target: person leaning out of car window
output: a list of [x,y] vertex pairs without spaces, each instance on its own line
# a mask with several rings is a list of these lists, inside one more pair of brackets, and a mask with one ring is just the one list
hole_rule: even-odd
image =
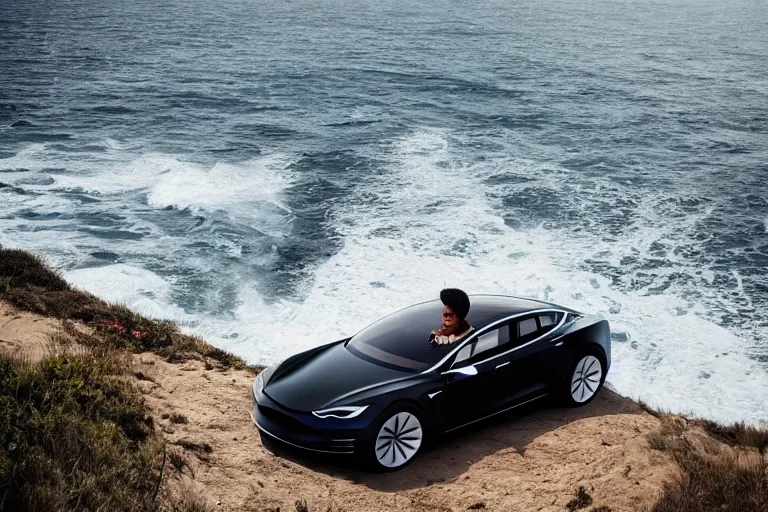
[[466,293],[459,289],[451,288],[447,288],[440,291],[440,299],[444,306],[442,312],[442,319],[443,323],[441,327],[432,331],[429,337],[430,342],[438,345],[451,344],[467,335],[474,330],[466,320],[470,307],[470,302]]

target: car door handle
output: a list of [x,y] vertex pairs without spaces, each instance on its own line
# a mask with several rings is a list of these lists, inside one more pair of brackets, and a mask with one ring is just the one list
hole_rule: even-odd
[[507,361],[507,362],[502,363],[496,366],[496,369],[498,369],[510,364],[511,361]]

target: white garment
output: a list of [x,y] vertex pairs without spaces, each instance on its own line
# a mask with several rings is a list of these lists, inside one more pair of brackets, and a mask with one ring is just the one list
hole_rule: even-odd
[[433,342],[440,345],[451,344],[467,335],[468,333],[472,331],[471,327],[464,332],[457,335],[455,334],[447,335],[435,335]]

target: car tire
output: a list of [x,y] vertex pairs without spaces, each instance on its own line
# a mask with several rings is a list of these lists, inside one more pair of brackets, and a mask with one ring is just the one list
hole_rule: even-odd
[[596,350],[588,350],[575,357],[561,383],[560,396],[563,403],[568,406],[579,407],[586,405],[596,397],[602,388],[606,377],[606,366],[604,357]]
[[406,404],[400,404],[389,408],[373,423],[369,438],[361,444],[362,452],[360,456],[364,466],[375,471],[385,472],[399,470],[411,463],[414,458],[420,453],[425,444],[426,426],[423,415],[416,407]]

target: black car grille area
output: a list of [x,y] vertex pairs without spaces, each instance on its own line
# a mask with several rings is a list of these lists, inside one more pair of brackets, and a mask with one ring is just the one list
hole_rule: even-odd
[[258,408],[261,414],[271,422],[282,428],[288,429],[290,431],[300,435],[309,435],[313,432],[302,423],[299,421],[274,409],[261,405]]
[[299,421],[281,412],[259,404],[258,410],[268,422],[278,427],[281,432],[289,432],[290,435],[282,435],[286,439],[279,438],[279,433],[274,433],[280,440],[312,450],[337,453],[353,453],[355,446],[355,440],[350,438],[344,439],[334,438],[333,432],[323,432],[308,427]]
[[335,452],[340,453],[350,453],[354,451],[355,445],[355,441],[352,439],[336,439],[328,442],[326,447],[327,451]]

